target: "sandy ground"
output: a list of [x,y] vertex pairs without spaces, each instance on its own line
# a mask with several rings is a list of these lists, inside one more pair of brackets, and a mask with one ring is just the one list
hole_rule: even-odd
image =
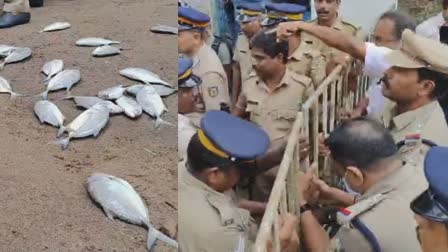
[[[38,98],[27,98],[11,100],[7,94],[1,94],[0,102],[0,251],[146,251],[146,229],[119,221],[109,221],[102,210],[92,203],[86,192],[85,183],[87,176],[94,172],[105,172],[128,180],[142,196],[149,206],[153,224],[157,227],[177,219],[177,176],[176,172],[177,132],[175,127],[162,126],[158,131],[153,128],[153,121],[146,114],[137,120],[132,120],[120,115],[112,117],[108,126],[97,139],[73,140],[67,151],[61,151],[58,146],[52,143],[56,138],[57,129],[46,125],[41,125],[33,114],[33,107]],[[0,44],[9,44],[19,46],[30,46],[33,50],[33,58],[22,63],[7,65],[0,75],[9,80],[18,93],[37,94],[44,90],[44,85],[38,82],[44,77],[39,72],[45,62],[54,59],[63,59],[67,67],[81,70],[82,80],[71,92],[76,95],[95,95],[99,90],[119,84],[130,84],[135,83],[117,74],[120,69],[131,66],[142,67],[152,70],[171,83],[176,83],[177,63],[177,37],[170,35],[151,34],[149,28],[157,24],[176,25],[177,9],[175,1],[157,0],[79,0],[75,1],[57,0],[46,0],[44,8],[32,9],[32,23],[9,30],[0,30]],[[119,56],[104,58],[93,58],[90,54],[94,48],[81,48],[74,45],[76,39],[90,36],[105,37],[123,42],[122,47],[127,49]],[[55,101],[69,122],[81,113],[71,101]],[[69,21],[73,26],[68,30],[52,33],[37,33],[45,26],[56,21]],[[175,95],[164,99],[170,112],[162,116],[166,121],[176,122],[177,101]],[[50,93],[50,100],[65,97],[65,91]],[[159,242],[156,251],[172,251]]]

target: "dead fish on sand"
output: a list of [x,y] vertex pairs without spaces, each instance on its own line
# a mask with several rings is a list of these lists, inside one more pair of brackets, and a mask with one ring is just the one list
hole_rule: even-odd
[[119,98],[124,95],[123,94],[125,91],[127,89],[122,86],[124,85],[120,85],[113,87],[103,90],[98,93],[98,97],[108,100],[114,100]]
[[123,112],[123,109],[119,106],[110,101],[104,100],[100,98],[92,96],[71,96],[63,99],[73,99],[75,103],[78,107],[81,107],[87,109],[91,108],[98,103],[104,103],[109,109],[111,114],[118,114]]
[[140,68],[127,68],[125,69],[124,69],[119,72],[121,75],[131,79],[140,81],[146,84],[150,84],[152,83],[165,85],[169,87],[173,87],[174,86],[170,84],[165,81],[161,80],[160,76],[148,70]]
[[123,96],[116,100],[116,102],[124,111],[124,112],[128,117],[133,118],[139,117],[142,113],[143,110],[141,106],[137,101],[132,98],[125,96]]
[[62,89],[66,89],[68,94],[66,95],[70,97],[70,90],[72,86],[79,82],[81,78],[79,70],[72,69],[68,69],[59,73],[53,78],[48,82],[47,88],[44,92],[38,95],[38,96],[42,96],[45,101],[48,97],[48,93],[51,91],[54,91]]
[[[175,88],[168,87],[164,85],[151,85],[155,90],[161,97],[165,97],[170,95],[176,92],[177,90],[173,89]],[[137,85],[133,85],[126,88],[126,92],[135,96],[136,96],[139,91],[147,84],[143,85],[144,84],[135,84]]]
[[44,29],[40,31],[40,33],[45,32],[49,32],[62,30],[70,28],[72,26],[67,22],[56,22],[54,23],[49,25],[44,28]]
[[4,78],[0,76],[0,93],[9,93],[11,96],[11,98],[18,97],[22,97],[26,95],[19,94],[13,91],[12,90],[11,86],[8,81]]
[[176,241],[162,233],[153,227],[150,221],[149,212],[143,200],[131,185],[126,181],[117,177],[101,173],[95,173],[87,179],[87,189],[92,198],[101,206],[109,219],[112,220],[116,217],[132,224],[144,226],[148,228],[147,248],[150,252],[154,247],[157,239],[168,245],[177,249],[178,245]]
[[66,149],[69,143],[72,138],[81,138],[89,136],[93,136],[96,137],[109,121],[109,117],[110,111],[106,104],[102,103],[97,103],[91,108],[87,110],[82,113],[70,123],[67,127],[63,127],[59,132],[59,137],[63,132],[68,132],[68,137],[56,142],[61,146],[62,149]]
[[60,60],[56,59],[48,62],[44,65],[41,71],[46,75],[47,75],[47,78],[43,80],[44,82],[48,81],[57,74],[63,70],[64,66],[64,64],[62,60]]
[[155,33],[170,34],[178,34],[178,29],[174,27],[164,25],[160,25],[160,24],[151,28],[151,32]]
[[23,60],[31,56],[32,55],[32,51],[30,48],[26,47],[19,47],[21,48],[17,48],[8,55],[0,65],[0,70],[2,70],[6,64],[18,62]]
[[10,54],[15,50],[16,50],[16,47],[5,45],[0,45],[0,57],[6,57]]
[[87,46],[94,47],[106,45],[116,44],[120,44],[120,42],[118,41],[114,41],[102,38],[88,37],[90,38],[85,38],[79,39],[76,43],[77,46]]
[[[35,106],[34,107],[34,111],[41,123],[41,124],[46,123],[59,128],[61,132],[63,129],[63,125],[65,118],[61,112],[55,104],[49,101],[43,100],[36,102]],[[58,133],[58,135],[62,134],[63,133]]]
[[95,49],[92,53],[92,56],[99,57],[103,57],[116,55],[121,53],[121,49],[113,46],[108,45],[104,45]]
[[136,99],[138,103],[142,106],[143,110],[151,116],[156,119],[155,127],[158,128],[162,124],[172,126],[176,126],[171,123],[165,121],[160,117],[164,112],[168,110],[163,102],[161,98],[151,86],[144,86],[137,94]]

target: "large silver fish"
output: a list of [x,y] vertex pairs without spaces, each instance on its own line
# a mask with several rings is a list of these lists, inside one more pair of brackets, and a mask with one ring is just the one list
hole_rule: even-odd
[[123,96],[116,100],[117,105],[121,107],[124,111],[124,112],[128,117],[133,118],[139,117],[142,113],[143,110],[140,104],[132,98],[125,96]]
[[124,85],[119,85],[101,91],[98,93],[98,97],[108,100],[114,100],[119,98],[124,95],[123,94],[125,91],[127,89],[122,86]]
[[101,57],[111,56],[116,55],[121,53],[121,49],[113,46],[107,45],[103,45],[105,46],[98,47],[92,52],[92,56]]
[[15,92],[14,92],[9,82],[4,78],[0,76],[0,93],[9,93],[11,96],[11,98],[23,96],[26,96]]
[[160,78],[160,76],[148,70],[140,68],[128,68],[121,70],[119,73],[124,76],[131,79],[140,81],[146,84],[150,84],[152,83],[165,85],[169,87],[173,87],[174,86],[170,84]]
[[156,119],[155,127],[158,128],[162,124],[170,125],[171,126],[175,126],[168,122],[164,121],[161,117],[164,112],[168,110],[162,100],[160,96],[155,91],[155,89],[150,86],[144,86],[137,94],[136,99],[138,103],[142,106],[143,110],[151,116]]
[[148,228],[147,247],[149,251],[152,251],[155,245],[157,239],[177,249],[178,245],[176,241],[154,228],[150,221],[149,212],[143,200],[131,185],[126,181],[111,175],[100,173],[95,173],[87,179],[87,189],[92,198],[102,207],[107,217],[112,221],[116,217],[132,224],[144,226]]
[[21,48],[17,48],[10,53],[4,60],[0,65],[0,70],[2,70],[6,64],[18,62],[23,60],[31,56],[32,55],[32,51],[30,48],[26,47],[19,47]]
[[109,109],[111,114],[118,114],[123,112],[123,109],[119,106],[110,101],[104,100],[100,98],[92,96],[71,96],[64,99],[73,99],[76,105],[83,108],[88,109],[92,107],[98,103],[105,103],[106,105]]
[[178,34],[178,29],[175,27],[168,26],[159,24],[151,28],[151,32],[157,33],[170,34]]
[[[177,90],[173,89],[175,88],[168,87],[164,85],[151,85],[155,90],[161,97],[165,97],[170,95],[176,92]],[[126,88],[126,92],[135,96],[137,95],[141,88],[148,84],[135,84],[137,85],[133,85]]]
[[45,32],[49,32],[63,30],[70,28],[72,26],[67,22],[56,22],[46,26],[42,31],[41,29],[40,33]]
[[45,91],[38,95],[43,97],[43,99],[47,99],[48,98],[48,94],[50,91],[54,91],[62,89],[66,89],[67,91],[67,96],[70,96],[70,90],[72,86],[79,82],[81,78],[79,70],[72,69],[68,69],[59,73],[53,78],[50,80]]
[[86,137],[91,136],[97,137],[100,132],[107,124],[109,120],[109,116],[110,112],[106,104],[102,103],[97,103],[91,108],[85,111],[72,121],[68,126],[63,128],[60,132],[61,134],[64,132],[68,132],[68,137],[56,142],[61,146],[62,149],[66,149],[69,143],[72,138],[82,138]]
[[34,111],[41,123],[41,124],[46,123],[56,127],[59,127],[60,131],[59,130],[58,136],[63,133],[60,132],[63,130],[63,125],[65,118],[61,112],[55,104],[49,101],[43,100],[36,102],[35,106],[34,107]]
[[50,61],[45,64],[44,65],[41,71],[46,75],[47,75],[47,77],[44,81],[44,82],[49,80],[64,69],[64,64],[62,60],[56,59],[51,61]]
[[87,46],[94,47],[106,45],[116,44],[120,44],[120,42],[118,41],[114,41],[102,38],[90,37],[86,38],[83,38],[78,40],[76,43],[77,46]]

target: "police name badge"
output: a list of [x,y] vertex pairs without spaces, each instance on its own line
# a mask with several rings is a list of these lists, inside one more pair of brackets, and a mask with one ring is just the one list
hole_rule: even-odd
[[208,89],[208,93],[210,97],[214,97],[218,96],[219,93],[218,88],[219,87],[214,86],[216,87],[209,87]]

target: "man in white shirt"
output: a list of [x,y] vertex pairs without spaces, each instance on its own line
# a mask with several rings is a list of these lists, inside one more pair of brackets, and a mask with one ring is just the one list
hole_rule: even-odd
[[442,1],[443,11],[441,12],[437,15],[430,18],[419,25],[417,26],[416,33],[422,36],[439,41],[440,41],[440,37],[439,30],[440,32],[440,27],[447,23],[448,17],[448,0],[444,0]]
[[[291,22],[279,25],[278,35],[286,37],[298,29],[310,33],[330,46],[347,53],[353,57],[364,62],[364,74],[374,79],[374,84],[377,84],[384,75],[384,72],[392,66],[385,60],[385,55],[392,50],[399,48],[402,33],[406,28],[415,31],[415,21],[409,15],[396,11],[391,11],[383,14],[380,18],[375,28],[373,39],[374,43],[360,41],[354,37],[346,36],[340,32],[310,24],[301,22]],[[381,114],[384,106],[385,100],[381,90],[381,85],[373,85],[367,93],[367,99],[363,100],[357,108],[355,113],[361,114],[367,111],[369,115],[374,116]]]

